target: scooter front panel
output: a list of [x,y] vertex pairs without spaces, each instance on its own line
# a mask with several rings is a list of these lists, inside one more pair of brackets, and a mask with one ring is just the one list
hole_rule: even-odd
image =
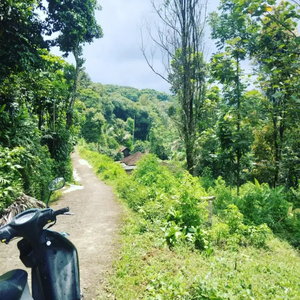
[[[74,245],[67,239],[58,233],[53,231],[45,230],[41,237],[40,243],[34,251],[37,258],[37,265],[33,270],[35,276],[33,276],[33,296],[35,300],[35,294],[37,294],[38,300],[80,300],[79,268],[77,251]],[[37,284],[39,288],[36,287]]]

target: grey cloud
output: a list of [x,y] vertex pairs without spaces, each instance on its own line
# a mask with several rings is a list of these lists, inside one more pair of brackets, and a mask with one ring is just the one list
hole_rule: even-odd
[[[86,60],[85,66],[87,72],[93,81],[97,82],[130,86],[138,88],[152,88],[161,91],[169,92],[169,85],[162,79],[153,73],[147,65],[143,57],[140,49],[141,43],[141,38],[140,27],[144,16],[150,18],[152,10],[150,0],[99,0],[99,4],[102,6],[102,10],[96,12],[96,17],[104,32],[104,37],[91,44],[84,47],[84,56]],[[209,5],[215,9],[219,1],[210,1]],[[162,69],[161,63],[157,60],[155,64]],[[72,56],[67,61],[73,62]],[[57,50],[53,52],[58,54]]]

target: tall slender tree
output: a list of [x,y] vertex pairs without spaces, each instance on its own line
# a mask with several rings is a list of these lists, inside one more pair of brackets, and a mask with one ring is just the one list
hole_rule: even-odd
[[167,1],[163,0],[157,1],[152,0],[152,4],[159,20],[159,24],[156,28],[156,34],[152,34],[151,29],[149,32],[154,44],[162,51],[163,55],[162,61],[165,67],[165,73],[159,72],[155,68],[144,44],[142,46],[142,50],[145,58],[148,64],[153,71],[165,80],[170,83],[172,92],[177,96],[178,110],[178,116],[175,120],[185,145],[187,168],[190,173],[194,175],[195,161],[195,144],[201,112],[205,96],[205,82],[206,66],[203,59],[204,39],[204,26],[206,18],[206,10],[207,2],[199,0],[177,0]]
[[64,1],[48,0],[48,16],[46,20],[48,27],[48,35],[50,35],[54,32],[59,32],[59,35],[52,41],[52,45],[58,46],[66,57],[70,53],[72,53],[75,59],[75,75],[72,94],[68,108],[66,125],[68,129],[72,124],[72,119],[78,83],[78,78],[84,62],[82,55],[83,48],[82,48],[85,43],[90,43],[95,39],[101,38],[103,35],[102,28],[97,23],[95,16],[95,10],[102,8],[97,4],[97,0],[74,0]]
[[242,80],[242,75],[241,62],[247,58],[247,54],[253,37],[251,34],[252,26],[248,16],[235,9],[239,4],[234,0],[222,0],[219,9],[221,14],[215,13],[211,14],[210,22],[212,27],[212,37],[217,40],[216,44],[219,50],[225,51],[214,56],[212,66],[213,74],[223,85],[224,97],[227,98],[227,104],[230,110],[230,113],[235,115],[234,119],[236,124],[233,134],[233,138],[231,146],[235,153],[236,167],[236,175],[237,193],[239,193],[239,189],[241,182],[241,160],[244,153],[250,150],[250,146],[245,143],[244,137],[245,135],[241,127],[243,116],[243,107],[244,93],[246,86]]

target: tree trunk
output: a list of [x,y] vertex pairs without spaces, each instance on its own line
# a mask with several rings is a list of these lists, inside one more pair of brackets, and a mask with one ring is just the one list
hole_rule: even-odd
[[193,139],[192,139],[188,136],[186,136],[185,142],[186,154],[187,166],[188,172],[192,175],[194,175],[194,155],[194,143]]
[[[239,62],[239,57],[238,54],[236,59],[237,65],[237,75],[236,79],[237,91],[237,123],[238,141],[240,142],[240,125],[241,121],[240,108],[241,105],[240,100],[240,83],[239,66],[240,60]],[[241,153],[240,144],[239,144],[237,148],[237,195],[239,195],[240,183],[240,167]]]
[[274,116],[273,119],[273,130],[274,128],[273,137],[274,141],[275,157],[275,165],[274,178],[273,187],[276,188],[278,182],[279,174],[279,147],[278,142],[277,121],[277,116]]
[[66,128],[67,130],[72,126],[73,122],[73,115],[74,107],[76,99],[76,95],[77,91],[78,81],[81,65],[81,60],[79,56],[79,49],[77,49],[73,51],[73,53],[75,60],[75,66],[76,68],[74,82],[72,90],[72,93],[69,105],[68,107],[66,123]]

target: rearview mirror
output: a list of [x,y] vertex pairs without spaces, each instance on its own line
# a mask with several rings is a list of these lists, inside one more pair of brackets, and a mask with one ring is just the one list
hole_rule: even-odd
[[63,188],[65,184],[65,179],[62,177],[58,177],[50,181],[48,185],[48,189],[51,191],[53,191]]

